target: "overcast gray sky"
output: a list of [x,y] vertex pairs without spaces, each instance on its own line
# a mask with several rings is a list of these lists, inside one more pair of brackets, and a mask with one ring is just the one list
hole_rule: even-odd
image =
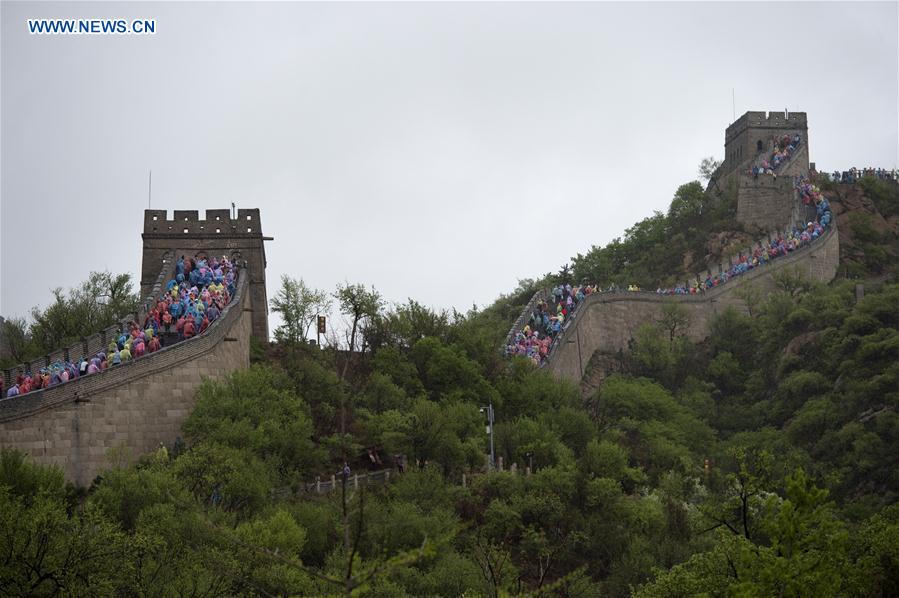
[[[675,188],[696,177],[697,165],[704,156],[723,157],[724,128],[732,121],[732,88],[738,116],[746,110],[791,110],[808,112],[811,160],[823,169],[897,165],[898,3],[489,3],[427,4],[207,3],[2,3],[0,211],[0,315],[25,315],[31,306],[48,304],[52,287],[73,287],[94,270],[140,273],[142,212],[147,206],[147,172],[152,167],[154,209],[260,208],[264,233],[277,239],[267,245],[269,297],[274,296],[283,272],[329,290],[342,281],[373,283],[390,302],[412,298],[438,308],[482,306],[515,287],[518,279],[555,271],[573,255],[609,241],[654,210],[666,210]],[[27,18],[155,18],[156,35],[30,36]]]

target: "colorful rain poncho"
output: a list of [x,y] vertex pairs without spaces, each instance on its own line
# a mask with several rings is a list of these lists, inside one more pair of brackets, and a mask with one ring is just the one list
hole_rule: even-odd
[[794,135],[785,135],[773,138],[772,141],[773,151],[758,163],[749,169],[749,174],[756,177],[762,174],[771,174],[776,175],[776,171],[795,154],[801,143],[801,137],[798,133]]
[[540,301],[534,306],[528,322],[523,329],[512,338],[505,348],[506,356],[517,355],[528,358],[536,365],[541,365],[549,354],[554,340],[561,332],[567,319],[572,318],[577,307],[588,296],[597,290],[591,286],[575,286],[565,284],[553,288],[549,295],[549,301]]
[[[142,324],[131,322],[127,330],[110,339],[106,350],[98,352],[91,358],[81,357],[70,362],[56,362],[35,374],[28,372],[18,377],[17,381],[1,394],[16,396],[66,383],[81,377],[97,374],[105,370],[140,358],[163,349],[160,331],[170,333],[173,327],[180,333],[177,339],[166,338],[165,344],[186,340],[204,332],[222,313],[235,293],[238,267],[226,258],[194,261],[182,257],[177,261],[175,277],[166,284],[164,293],[160,296]],[[195,282],[189,286],[184,282],[192,277]]]
[[[801,228],[795,228],[759,244],[746,255],[741,254],[731,267],[715,275],[708,274],[704,280],[698,278],[692,282],[666,288],[658,287],[656,293],[662,295],[696,295],[721,285],[738,276],[788,254],[818,239],[832,223],[832,214],[828,200],[821,195],[819,189],[807,184],[807,180],[796,180],[796,188],[804,196],[808,195],[815,204],[818,218]],[[593,293],[600,292],[599,286],[583,286],[573,288],[569,285],[558,285],[547,293],[548,300],[537,301],[525,326],[508,339],[504,352],[506,356],[521,356],[529,359],[538,366],[543,364],[546,358],[552,351],[555,343],[566,327],[566,321],[574,317],[578,306]],[[640,292],[640,288],[634,284],[627,286],[627,292]],[[606,292],[615,293],[621,290],[612,283]]]

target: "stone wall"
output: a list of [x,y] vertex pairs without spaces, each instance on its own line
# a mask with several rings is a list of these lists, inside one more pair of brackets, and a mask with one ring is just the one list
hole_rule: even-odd
[[653,293],[601,293],[590,295],[578,309],[574,318],[557,342],[546,362],[546,368],[556,376],[579,383],[586,372],[587,365],[595,352],[612,353],[627,349],[630,340],[639,326],[660,319],[664,304],[675,303],[683,306],[691,320],[687,333],[693,340],[702,340],[708,335],[708,323],[717,314],[729,307],[744,311],[748,310],[743,292],[749,284],[759,291],[761,298],[776,287],[775,273],[791,269],[811,280],[829,282],[835,277],[839,263],[839,235],[833,226],[820,238],[811,244],[786,256],[778,258],[767,265],[752,270],[702,295],[660,296]]
[[744,225],[753,226],[765,231],[777,230],[787,224],[794,222],[795,205],[797,200],[792,177],[786,176],[773,177],[769,175],[761,175],[757,177],[746,175],[740,175],[739,182],[737,208],[737,220]]
[[31,454],[37,463],[56,464],[63,468],[67,479],[83,486],[89,485],[96,475],[110,465],[107,455],[109,449],[125,448],[132,459],[157,448],[161,442],[170,447],[180,433],[181,425],[193,408],[195,391],[204,378],[220,379],[232,371],[249,366],[249,345],[252,334],[252,304],[249,279],[243,270],[239,278],[237,293],[221,317],[204,335],[179,343],[115,368],[34,393],[0,401],[0,445],[19,449]]

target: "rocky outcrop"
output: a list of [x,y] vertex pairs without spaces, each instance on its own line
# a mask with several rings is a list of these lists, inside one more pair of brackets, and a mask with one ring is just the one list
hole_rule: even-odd
[[855,184],[838,184],[826,192],[840,232],[841,260],[849,276],[878,276],[882,266],[896,263],[899,258],[899,214],[885,217],[878,209],[874,201],[865,195],[862,186]]

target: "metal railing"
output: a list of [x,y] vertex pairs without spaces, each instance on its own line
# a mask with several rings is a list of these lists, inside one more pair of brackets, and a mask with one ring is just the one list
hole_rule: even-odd
[[[272,490],[273,497],[284,498],[297,494],[306,493],[327,494],[339,489],[343,483],[343,474],[335,474],[324,480],[319,477],[313,482],[303,483],[297,492],[290,485]],[[356,473],[346,476],[346,482],[347,488],[356,490],[360,487],[374,484],[383,485],[389,482],[393,469],[384,469],[360,474]]]

